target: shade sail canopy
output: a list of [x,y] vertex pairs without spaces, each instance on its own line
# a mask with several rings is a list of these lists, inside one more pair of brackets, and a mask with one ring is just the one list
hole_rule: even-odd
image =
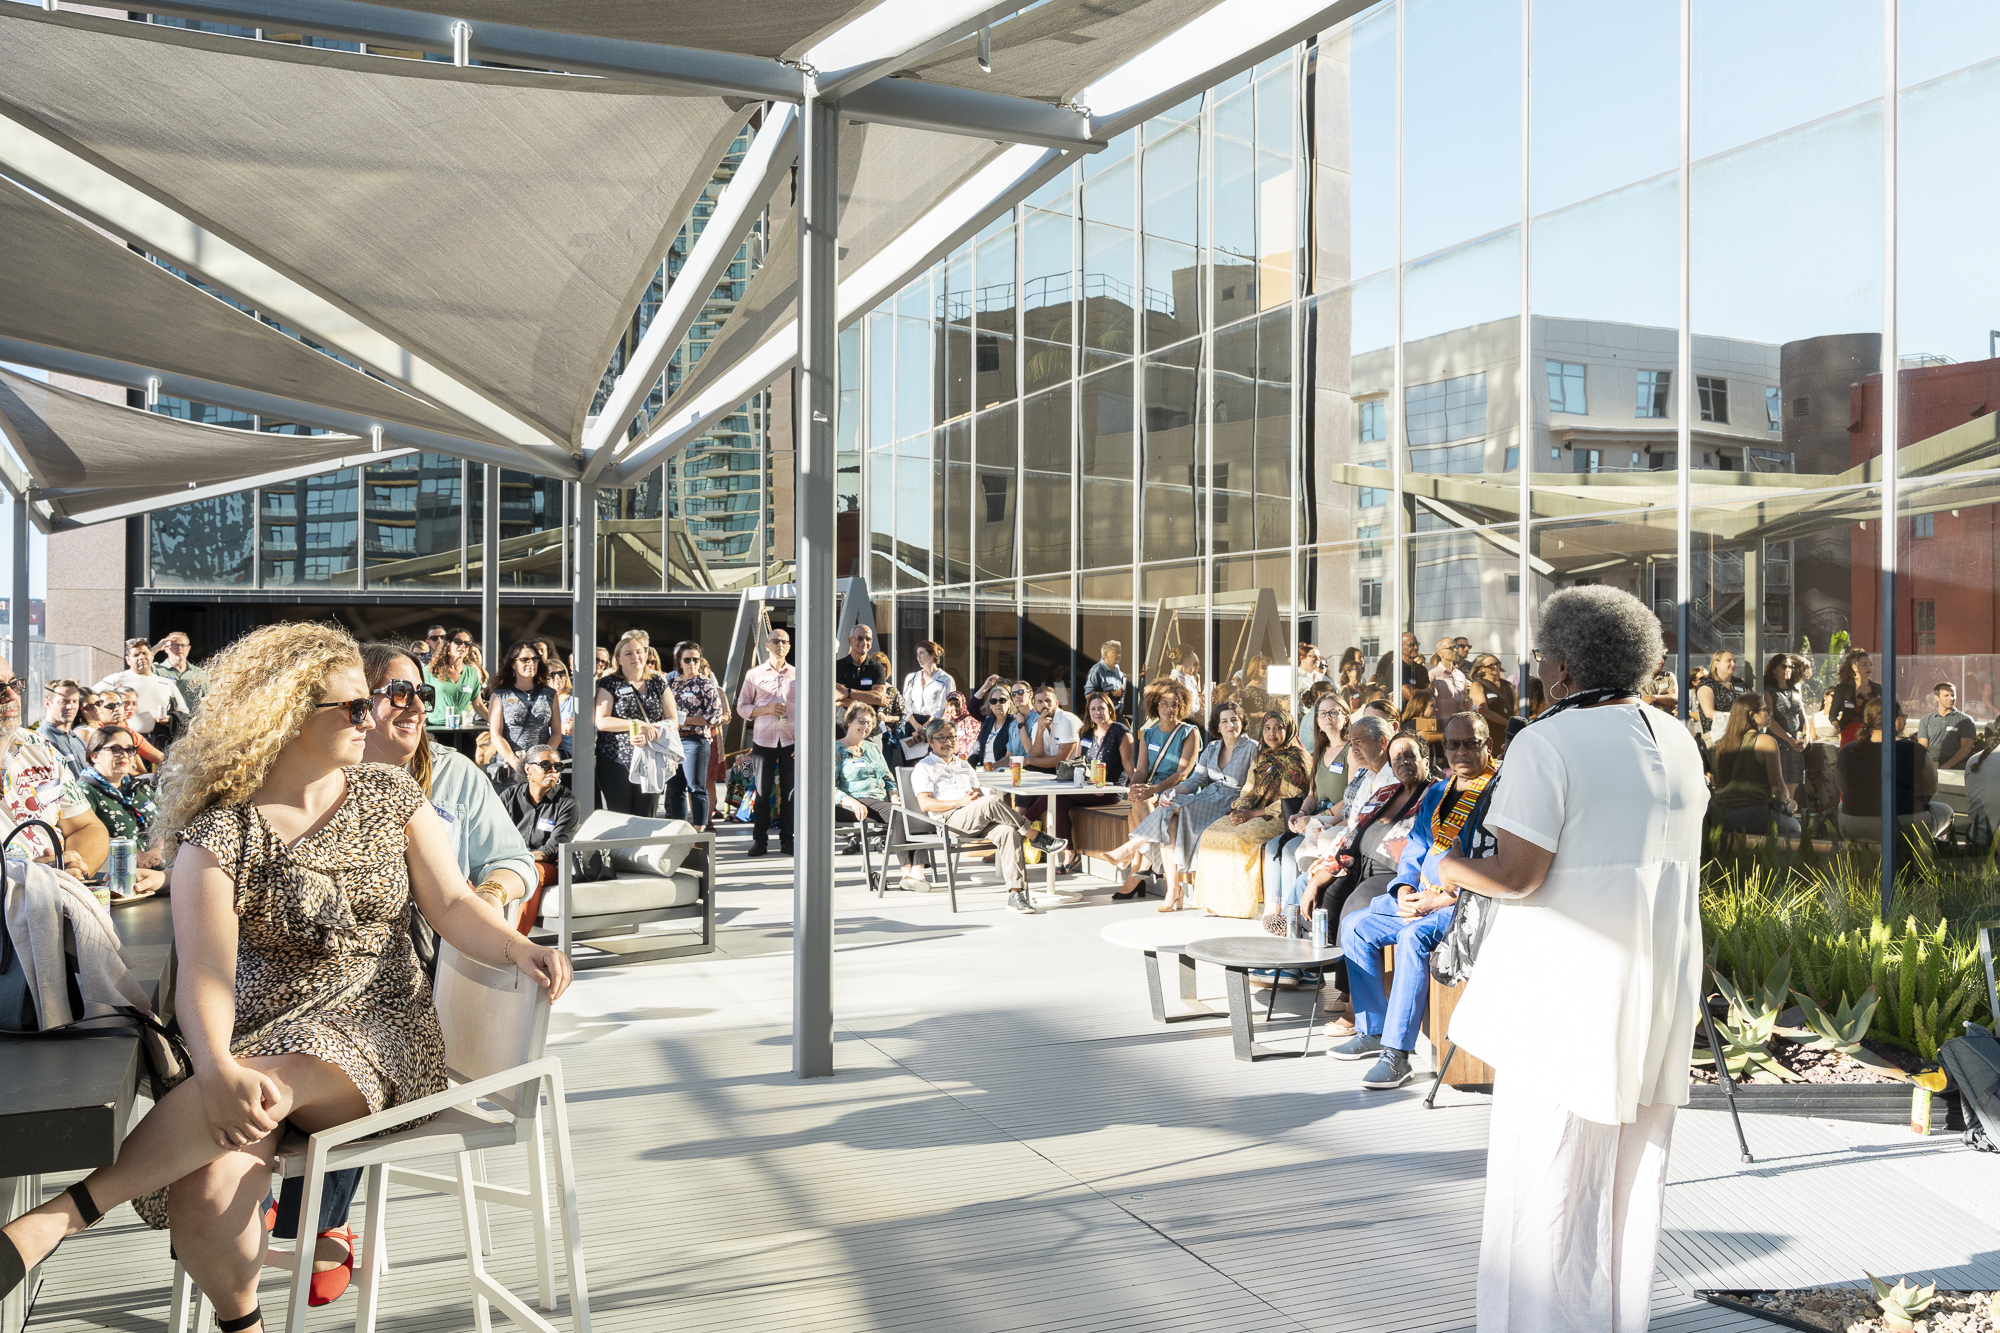
[[677,96],[608,80],[453,67],[186,32],[181,29],[34,11],[13,15],[0,50],[0,112],[89,159],[343,310],[560,444],[573,445],[613,345],[663,254],[747,113],[713,97]]
[[[767,57],[796,56],[817,37],[854,15],[873,7],[875,0],[760,0],[739,4],[717,4],[712,0],[523,0],[454,0],[447,12],[474,25],[492,23],[611,39],[636,41]],[[439,12],[437,5],[389,5],[418,12]]]
[[991,33],[992,65],[990,74],[978,64],[976,38],[968,38],[905,67],[901,75],[936,84],[1007,94],[1052,103],[1070,102],[1095,78],[1130,59],[1173,30],[1219,4],[1222,0],[1052,0],[1040,7],[994,26]]
[[4,339],[111,359],[153,372],[228,381],[249,389],[332,408],[342,413],[450,434],[458,424],[434,407],[301,344],[196,287],[6,181],[0,182],[0,337]]
[[35,478],[34,500],[47,505],[54,519],[160,497],[184,494],[192,487],[232,483],[285,469],[330,464],[368,446],[352,435],[310,435],[244,431],[195,423],[109,403],[0,369],[0,429]]

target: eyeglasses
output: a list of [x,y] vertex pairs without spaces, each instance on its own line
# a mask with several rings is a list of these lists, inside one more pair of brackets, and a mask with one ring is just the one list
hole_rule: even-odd
[[135,756],[139,753],[136,746],[106,745],[98,748],[93,754],[109,753],[116,756],[128,758]]
[[350,725],[358,727],[367,722],[371,715],[371,698],[365,697],[357,700],[325,702],[315,707],[319,709],[343,707],[347,709]]
[[1029,696],[1026,691],[1015,690],[1010,692],[1010,697],[1015,698],[1025,698]]
[[427,708],[434,704],[436,696],[435,688],[428,683],[418,684],[404,680],[397,679],[385,682],[383,686],[371,692],[372,696],[378,696],[387,699],[396,709],[407,709],[419,702]]
[[551,762],[530,760],[525,762],[523,767],[527,769],[535,769],[547,771],[555,771],[559,770],[559,765]]
[[427,641],[443,641],[447,636],[441,632],[426,634]]
[[1478,750],[1484,743],[1475,738],[1461,740],[1445,739],[1443,743],[1443,748],[1448,751],[1457,750]]
[[11,678],[0,682],[0,693],[9,693],[19,697],[24,697],[25,683],[18,678]]
[[704,659],[698,654],[688,654],[681,657],[679,661],[684,664],[698,664]]

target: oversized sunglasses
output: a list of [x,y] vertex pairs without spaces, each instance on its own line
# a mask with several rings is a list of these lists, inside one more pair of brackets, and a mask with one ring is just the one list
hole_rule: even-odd
[[129,758],[138,754],[139,752],[136,746],[109,744],[100,747],[92,753],[97,754],[107,753],[117,756]]
[[359,699],[344,701],[331,701],[315,706],[319,709],[343,707],[347,709],[350,725],[360,727],[370,719],[371,711],[371,698],[365,697]]
[[436,695],[435,688],[428,683],[416,684],[405,680],[395,679],[386,682],[370,694],[387,699],[397,709],[408,709],[419,701],[427,709],[434,704]]

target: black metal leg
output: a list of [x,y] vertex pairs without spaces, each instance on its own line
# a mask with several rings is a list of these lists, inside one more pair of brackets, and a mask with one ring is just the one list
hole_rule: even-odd
[[1304,1045],[1301,1051],[1301,1058],[1309,1055],[1311,1040],[1317,1025],[1320,1013],[1321,988],[1314,988],[1312,996]]
[[1153,1021],[1168,1024],[1196,1019],[1224,1016],[1199,1001],[1196,994],[1196,961],[1188,954],[1165,950],[1172,955],[1178,976],[1178,994],[1181,1004],[1177,1012],[1169,1012],[1166,1005],[1159,954],[1162,950],[1150,949],[1144,951],[1145,965]]
[[1272,972],[1270,991],[1267,1001],[1267,1011],[1266,1018],[1267,1024],[1272,1021],[1275,1010],[1275,1002],[1283,975],[1283,969],[1276,969]]
[[1448,1040],[1444,1057],[1440,1062],[1431,1090],[1422,1104],[1426,1110],[1433,1109],[1435,1099],[1444,1080],[1445,1073],[1456,1054],[1456,1044]]
[[1145,950],[1144,954],[1145,966],[1152,1020],[1163,1024],[1169,1021],[1166,1009],[1158,956],[1155,950]]
[[1748,1147],[1734,1095],[1734,1085],[1705,998],[1702,1002],[1702,1016],[1707,1040],[1714,1057],[1719,1081],[1724,1090],[1738,1139],[1742,1163],[1753,1163],[1754,1159]]

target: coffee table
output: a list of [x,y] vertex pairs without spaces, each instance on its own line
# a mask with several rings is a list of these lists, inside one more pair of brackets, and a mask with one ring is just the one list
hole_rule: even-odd
[[[1160,913],[1150,909],[1131,914],[1102,928],[1101,938],[1110,943],[1143,951],[1152,1020],[1163,1024],[1225,1016],[1197,999],[1195,960],[1186,953],[1189,938],[1248,937],[1269,937],[1258,921],[1211,917],[1197,913]],[[1162,979],[1159,956],[1164,953],[1175,957],[1178,1005],[1169,1010]]]
[[[1185,955],[1224,968],[1234,1056],[1246,1062],[1269,1058],[1299,1058],[1309,1053],[1312,1030],[1318,1023],[1321,989],[1314,989],[1304,1048],[1298,1051],[1269,1049],[1254,1041],[1254,1003],[1250,995],[1249,974],[1254,969],[1316,969],[1343,958],[1342,950],[1336,945],[1316,946],[1310,940],[1283,938],[1261,933],[1255,936],[1237,935],[1194,940],[1185,947]],[[1273,984],[1266,1022],[1274,1009],[1278,987]]]

